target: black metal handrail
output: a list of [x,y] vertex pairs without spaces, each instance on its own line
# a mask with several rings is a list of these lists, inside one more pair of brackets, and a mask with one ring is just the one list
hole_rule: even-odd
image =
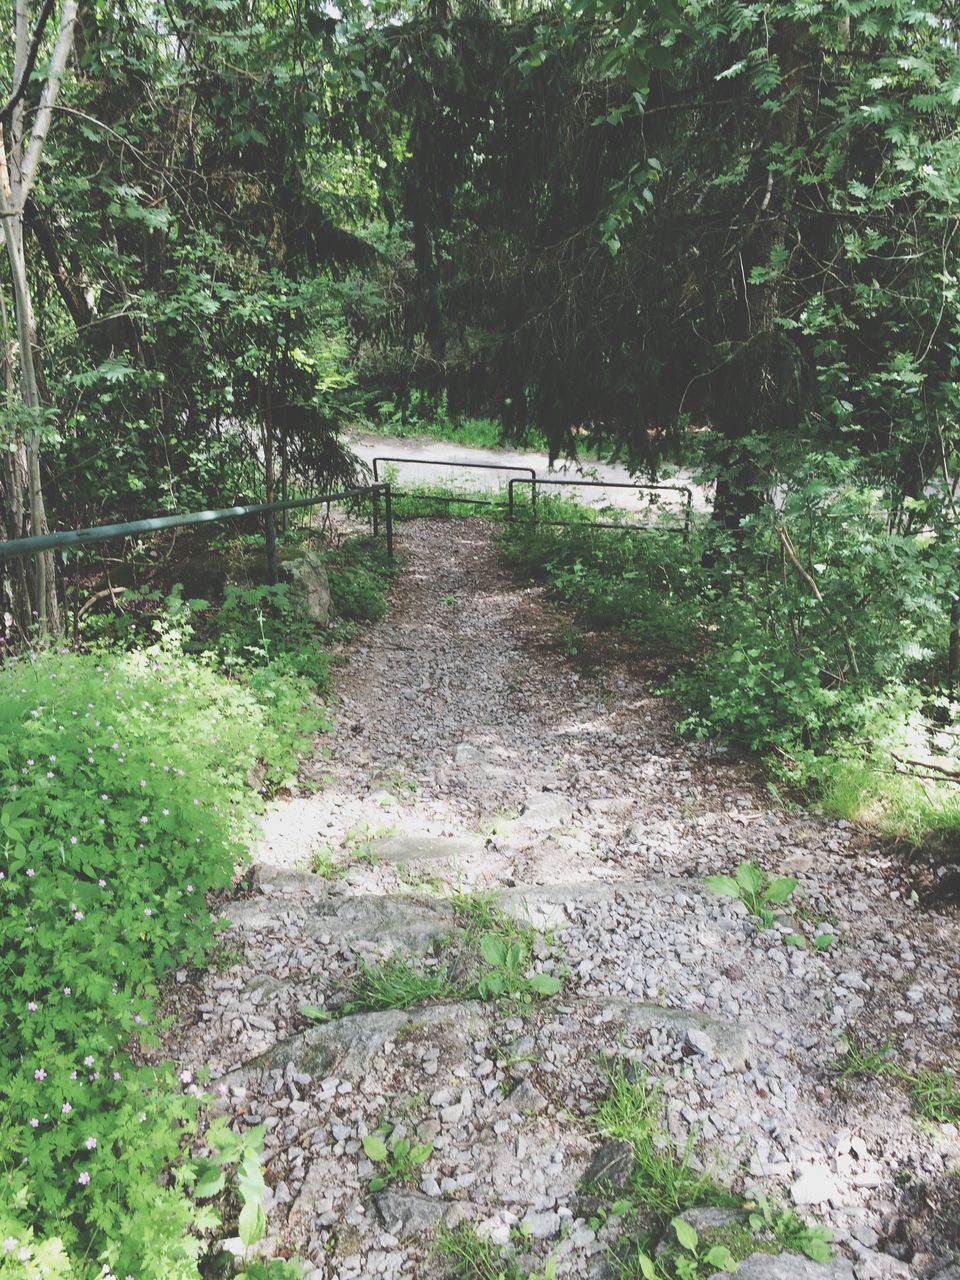
[[[525,473],[520,479],[536,481],[536,471],[533,467],[477,462],[469,462],[411,457],[385,456],[377,456],[372,459],[374,482],[379,480],[378,463],[409,464],[448,467],[455,467]],[[459,495],[425,494],[421,496],[426,500],[456,504],[502,507],[509,505],[501,501]],[[393,496],[399,499],[409,495],[397,488],[393,488]]]
[[[539,477],[535,475],[532,479],[525,477],[515,477],[508,482],[508,519],[513,521],[515,510],[514,486],[518,484],[531,484],[531,507],[535,515],[537,510],[537,489],[543,485],[554,486],[586,487],[606,489],[629,489],[640,492],[652,491],[673,492],[685,495],[683,510],[683,523],[680,527],[660,525],[655,526],[658,531],[682,533],[684,542],[689,542],[690,525],[692,510],[692,490],[686,486],[642,484],[627,482]],[[650,527],[620,522],[584,520],[585,521],[544,520],[537,516],[539,523],[553,525],[582,524],[597,528],[636,530]]]
[[156,532],[166,529],[216,522],[252,515],[265,514],[270,525],[274,513],[299,508],[326,504],[369,495],[373,499],[375,533],[377,529],[380,494],[384,497],[386,551],[388,560],[392,560],[394,551],[392,497],[390,483],[375,483],[371,485],[306,498],[254,504],[196,512],[180,515],[155,517],[142,520],[53,533],[0,542],[0,560],[35,554],[44,551],[80,547],[142,533]]

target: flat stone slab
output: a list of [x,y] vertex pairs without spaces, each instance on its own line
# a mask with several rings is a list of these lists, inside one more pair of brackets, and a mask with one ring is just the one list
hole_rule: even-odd
[[442,1200],[419,1192],[390,1189],[377,1194],[374,1199],[378,1215],[385,1230],[401,1239],[426,1232],[433,1232],[440,1223],[451,1229],[477,1216],[478,1208],[469,1202]]
[[435,837],[414,835],[383,838],[370,841],[369,846],[371,854],[382,861],[394,864],[447,861],[454,863],[480,857],[484,854],[485,843],[481,836]]
[[246,931],[297,930],[309,937],[329,937],[353,944],[367,943],[376,947],[424,953],[457,932],[453,908],[446,900],[408,895],[358,895],[324,892],[290,903],[265,894],[230,902],[223,914],[234,927]]
[[600,1025],[606,1022],[632,1032],[646,1032],[652,1030],[668,1030],[691,1045],[696,1051],[726,1062],[736,1072],[744,1071],[749,1061],[752,1037],[748,1026],[729,1022],[686,1009],[669,1007],[633,1000],[628,997],[580,998],[575,1004],[582,1015],[591,1006]]
[[[737,1280],[855,1280],[854,1268],[850,1262],[838,1259],[830,1263],[818,1263],[799,1255],[783,1253],[778,1255],[755,1253],[739,1263],[736,1270]],[[713,1274],[708,1280],[723,1280],[727,1273],[719,1272]]]
[[559,929],[570,922],[571,912],[582,906],[613,902],[622,897],[639,896],[666,898],[684,894],[709,895],[709,891],[699,879],[674,877],[651,877],[641,881],[629,880],[610,882],[589,880],[542,885],[528,885],[500,891],[495,895],[503,910],[516,918],[528,921],[539,929]]
[[360,1081],[387,1042],[402,1034],[408,1038],[422,1031],[434,1040],[448,1038],[462,1041],[486,1025],[487,1020],[483,1005],[471,1002],[430,1006],[413,1010],[392,1010],[347,1016],[318,1026],[277,1043],[222,1079],[229,1087],[244,1084],[266,1072],[284,1070],[292,1063],[298,1072],[320,1079],[333,1076],[350,1081]]

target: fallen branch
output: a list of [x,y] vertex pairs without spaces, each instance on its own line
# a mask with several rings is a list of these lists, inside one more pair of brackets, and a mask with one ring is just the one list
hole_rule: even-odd
[[901,764],[911,768],[927,770],[960,782],[960,771],[941,766],[929,761],[914,760],[902,757],[891,751],[891,758]]
[[834,622],[841,634],[851,671],[854,676],[859,677],[860,673],[852,643],[842,622],[835,618],[825,601],[814,578],[802,565],[784,526],[776,526],[785,553],[794,569],[823,610],[824,614]]

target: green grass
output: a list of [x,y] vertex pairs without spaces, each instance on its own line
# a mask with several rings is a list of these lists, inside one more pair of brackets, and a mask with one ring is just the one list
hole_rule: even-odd
[[691,1133],[679,1153],[665,1127],[663,1095],[645,1070],[632,1079],[622,1058],[610,1067],[610,1093],[597,1109],[595,1127],[605,1136],[629,1142],[634,1149],[635,1165],[629,1189],[634,1199],[659,1215],[670,1216],[689,1208],[708,1205],[733,1207],[737,1199],[716,1182],[710,1171],[696,1168],[695,1134]]
[[345,1013],[375,1012],[390,1009],[407,1009],[416,1005],[436,1003],[457,997],[460,991],[451,981],[445,966],[427,971],[418,968],[412,959],[394,956],[377,966],[361,962],[360,972],[349,993],[349,998],[342,1007]]
[[918,1113],[926,1119],[941,1124],[960,1122],[960,1077],[952,1068],[941,1068],[937,1070],[922,1069],[913,1074],[908,1081],[908,1087]]
[[450,1268],[448,1273],[450,1280],[527,1280],[503,1249],[487,1241],[481,1240],[472,1229],[465,1225],[452,1230],[441,1227],[435,1241],[436,1252],[448,1262]]
[[960,1119],[960,1074],[952,1067],[907,1069],[892,1059],[890,1042],[872,1050],[863,1045],[855,1035],[848,1035],[844,1050],[829,1066],[840,1079],[891,1077],[899,1081],[908,1092],[919,1115],[934,1123],[957,1123]]

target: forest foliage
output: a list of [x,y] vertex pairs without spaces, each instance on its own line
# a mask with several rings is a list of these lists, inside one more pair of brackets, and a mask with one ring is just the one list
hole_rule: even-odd
[[[960,194],[960,65],[956,5],[886,0],[552,0],[376,0],[334,8],[314,0],[13,0],[0,23],[0,207],[6,266],[0,273],[0,526],[4,539],[350,483],[358,473],[342,432],[370,421],[403,428],[441,416],[448,438],[466,415],[561,455],[595,450],[647,475],[684,463],[712,494],[712,513],[687,547],[663,535],[527,530],[511,553],[585,614],[677,653],[686,732],[739,743],[770,758],[778,778],[852,814],[868,800],[890,828],[918,838],[933,825],[955,826],[960,652],[957,219]],[[12,967],[2,990],[0,1117],[0,1231],[3,1274],[193,1276],[215,1223],[199,1187],[216,1185],[227,1217],[239,1201],[186,1156],[196,1109],[161,1071],[132,1063],[123,1046],[149,1029],[155,983],[212,944],[204,895],[225,886],[257,803],[247,775],[255,763],[276,786],[319,716],[314,697],[329,658],[299,639],[277,587],[226,595],[197,648],[183,594],[157,601],[171,547],[159,541],[64,560],[51,554],[0,560],[0,778],[3,786],[0,950]],[[382,608],[383,573],[360,553],[337,585],[341,613],[368,616]],[[135,561],[124,617],[110,615],[120,571]],[[81,652],[54,647],[68,627]]]

